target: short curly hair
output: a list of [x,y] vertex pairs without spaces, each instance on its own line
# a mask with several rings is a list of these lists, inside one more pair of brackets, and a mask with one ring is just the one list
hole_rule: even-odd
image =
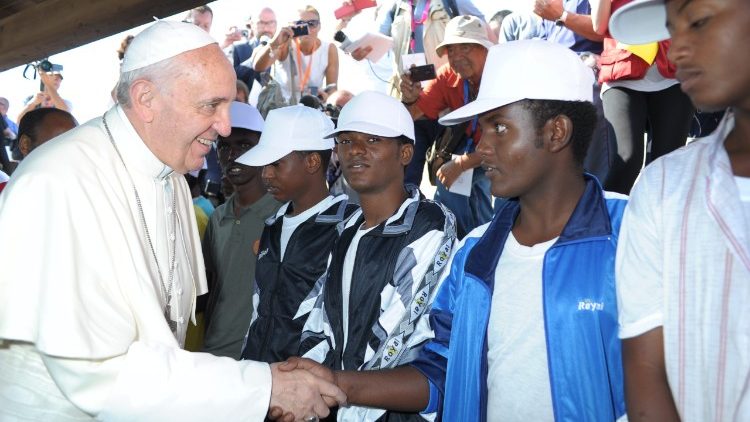
[[573,127],[571,138],[572,151],[577,164],[582,165],[590,145],[597,120],[597,114],[596,109],[592,103],[587,101],[534,100],[530,99],[518,101],[524,109],[529,111],[532,117],[534,125],[537,131],[541,132],[546,122],[555,117],[561,115],[565,115],[572,121]]

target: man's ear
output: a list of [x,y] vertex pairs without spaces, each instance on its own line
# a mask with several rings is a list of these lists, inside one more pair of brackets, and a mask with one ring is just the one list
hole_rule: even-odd
[[571,142],[573,130],[573,124],[570,118],[565,115],[559,115],[547,121],[548,136],[547,143],[547,147],[550,152],[555,153],[559,152],[566,148]]
[[25,134],[24,134],[19,138],[19,142],[18,146],[20,151],[25,158],[31,151],[32,150],[31,145],[31,140],[29,136]]
[[153,121],[155,114],[155,110],[156,87],[151,81],[145,80],[136,80],[130,87],[131,106],[133,110],[142,121],[149,123]]
[[399,151],[401,164],[406,167],[412,160],[414,152],[414,146],[412,142],[407,142],[400,146]]
[[321,168],[322,164],[322,159],[320,154],[316,152],[317,153],[311,153],[304,156],[305,169],[308,174],[313,174]]

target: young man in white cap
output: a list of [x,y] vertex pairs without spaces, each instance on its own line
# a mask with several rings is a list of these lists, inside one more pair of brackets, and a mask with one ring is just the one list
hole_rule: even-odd
[[158,21],[134,38],[125,56],[117,89],[118,104],[99,117],[49,142],[26,159],[0,197],[0,234],[16,243],[0,255],[0,419],[67,420],[262,420],[270,403],[289,408],[298,418],[329,413],[320,392],[345,400],[335,387],[303,372],[290,376],[263,362],[242,362],[182,350],[187,324],[192,315],[196,296],[206,291],[206,281],[190,193],[182,174],[201,167],[206,153],[218,135],[230,135],[229,106],[235,95],[235,73],[215,41],[199,27],[181,22]]
[[[619,421],[625,414],[620,345],[617,335],[617,306],[614,282],[614,261],[619,225],[626,201],[621,195],[604,193],[594,177],[584,173],[582,164],[594,128],[596,114],[592,101],[593,74],[571,50],[554,43],[537,40],[507,43],[490,49],[483,85],[476,100],[441,119],[448,125],[478,116],[484,134],[477,149],[495,195],[511,198],[488,223],[474,230],[461,242],[449,265],[449,272],[432,306],[430,321],[435,335],[412,364],[386,372],[334,372],[337,383],[348,395],[349,403],[403,410],[439,411],[445,421]],[[322,373],[307,361],[297,361],[297,365]]]
[[213,213],[203,241],[203,252],[208,280],[209,291],[204,319],[205,331],[203,351],[219,356],[226,356],[239,359],[243,341],[247,328],[247,317],[252,300],[251,282],[256,266],[257,246],[267,218],[272,217],[281,205],[271,194],[267,193],[261,178],[261,168],[240,163],[238,158],[258,145],[261,134],[264,130],[264,122],[259,112],[251,105],[235,101],[231,104],[230,113],[232,132],[227,136],[219,136],[217,142],[218,157],[223,173],[233,188],[233,193],[224,204],[220,205]]
[[750,49],[750,8],[746,0],[652,0],[633,2],[614,12],[609,27],[614,39],[631,44],[640,44],[672,38],[668,58],[677,65],[676,79],[698,109],[707,111],[728,110],[721,124],[712,134],[661,158],[645,168],[634,188],[623,220],[621,241],[617,258],[618,295],[628,407],[631,421],[750,421],[750,236]]
[[262,173],[263,183],[274,198],[284,203],[275,216],[268,219],[260,241],[252,295],[252,309],[245,307],[245,318],[253,314],[242,352],[242,358],[270,362],[278,362],[298,354],[301,333],[311,306],[302,303],[325,272],[333,244],[338,238],[337,225],[347,218],[357,209],[356,205],[348,205],[347,195],[329,196],[326,173],[334,144],[333,140],[325,138],[334,128],[333,122],[322,111],[302,106],[291,106],[269,111],[266,129],[261,137],[259,145],[239,158],[238,162],[254,166],[263,166]]
[[[402,100],[415,120],[423,117],[435,121],[445,109],[455,110],[476,98],[480,86],[488,48],[494,45],[488,39],[485,24],[475,16],[464,15],[455,17],[448,23],[442,43],[437,46],[436,51],[439,56],[447,55],[449,61],[438,70],[437,78],[426,82],[423,90],[419,82],[412,82],[408,75],[402,78],[401,85]],[[459,236],[463,236],[474,228],[489,221],[492,216],[492,204],[489,189],[489,182],[480,168],[480,159],[475,149],[481,137],[481,131],[475,118],[465,126],[465,138],[452,153],[454,158],[443,163],[437,171],[435,200],[446,206],[455,214]],[[407,170],[407,182],[418,184],[421,178],[425,154],[434,138],[429,136],[431,131],[427,130],[417,138],[415,148],[415,162]],[[463,172],[472,172],[471,190],[467,194],[448,190]]]
[[[361,209],[343,224],[340,238],[334,247],[326,277],[320,280],[304,305],[314,306],[304,327],[301,352],[330,367],[357,370],[388,368],[414,359],[416,353],[432,334],[427,320],[430,306],[456,238],[454,218],[447,209],[434,202],[425,199],[416,187],[404,185],[404,168],[412,158],[414,129],[409,113],[399,101],[383,93],[366,91],[356,96],[343,107],[338,119],[338,126],[327,135],[336,139],[336,149],[344,175],[350,185],[359,195]],[[339,409],[338,420],[363,421],[375,420],[387,413],[381,409],[351,407]],[[418,414],[386,416],[419,419]]]

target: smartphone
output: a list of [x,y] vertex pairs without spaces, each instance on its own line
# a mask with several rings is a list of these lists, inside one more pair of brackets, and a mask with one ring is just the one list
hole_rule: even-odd
[[426,65],[413,67],[409,69],[410,74],[410,78],[412,82],[417,82],[434,79],[436,78],[435,68],[433,64],[428,64]]
[[300,24],[302,25],[297,25],[291,26],[291,28],[293,32],[293,37],[297,37],[307,35],[309,34],[309,28],[307,24]]

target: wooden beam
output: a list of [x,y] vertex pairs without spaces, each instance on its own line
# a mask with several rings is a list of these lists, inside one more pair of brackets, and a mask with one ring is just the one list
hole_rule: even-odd
[[206,0],[38,0],[34,2],[28,2],[22,10],[0,19],[0,71],[24,64],[83,45],[152,21],[154,16],[161,18],[205,4]]

